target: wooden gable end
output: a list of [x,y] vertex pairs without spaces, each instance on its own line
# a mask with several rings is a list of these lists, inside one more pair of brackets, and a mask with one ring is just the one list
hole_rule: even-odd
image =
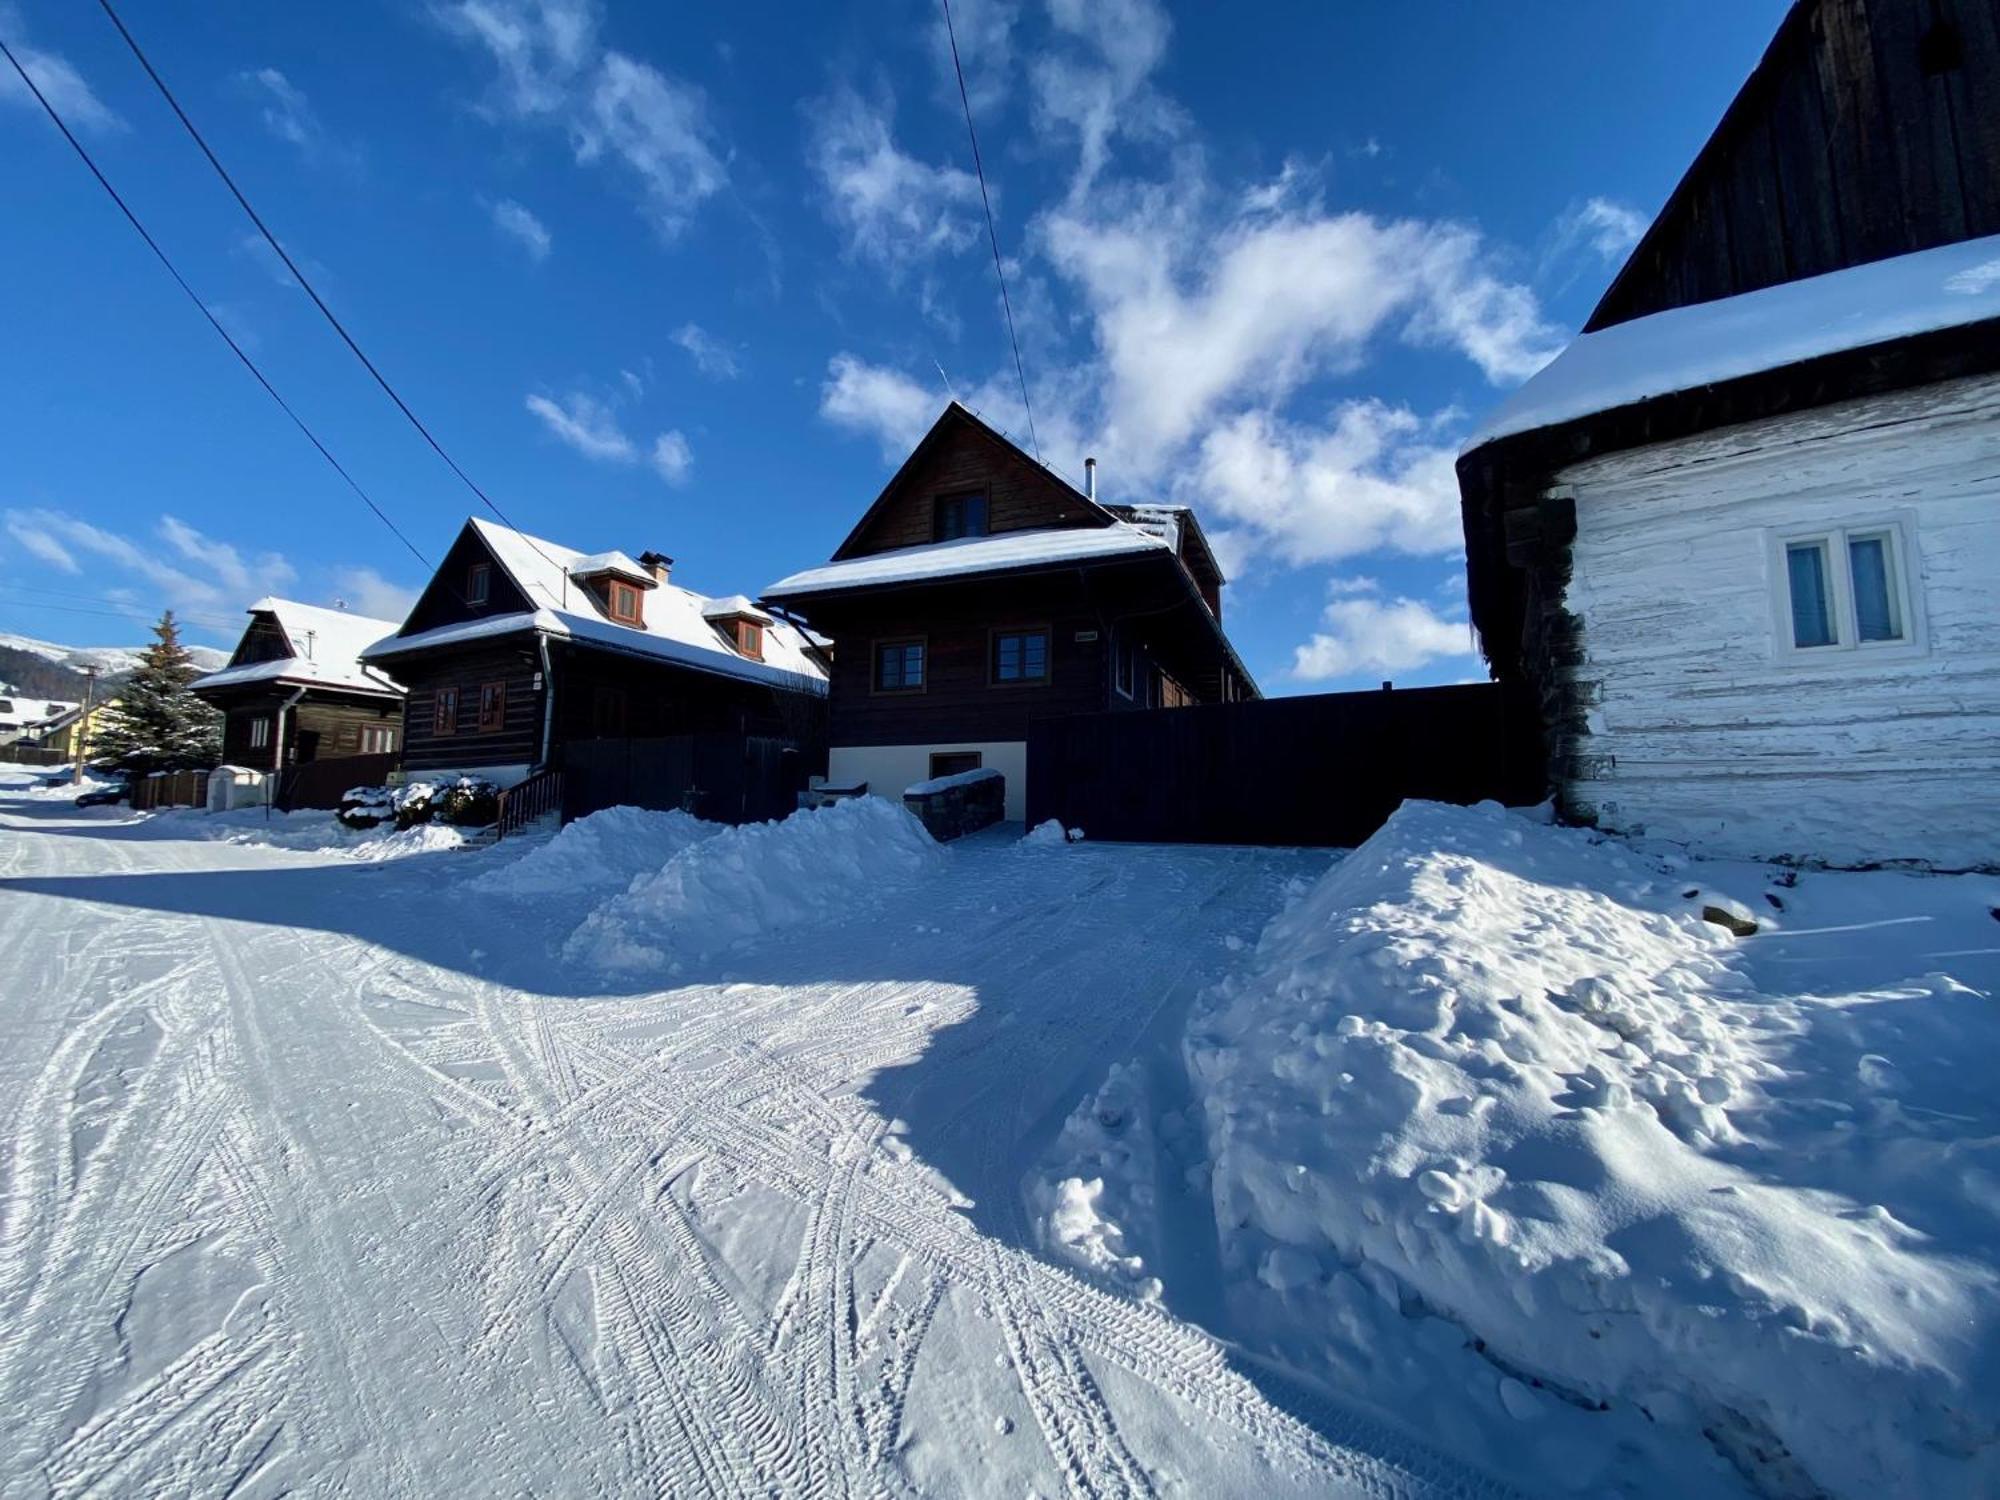
[[2000,10],[1989,0],[1799,0],[1721,122],[1584,326],[1589,332],[1645,315],[2000,232]]
[[297,654],[276,617],[266,612],[253,616],[228,664],[233,667],[265,661],[287,659]]
[[938,541],[938,500],[969,494],[984,496],[987,533],[1070,526],[1106,526],[1113,517],[962,408],[953,405],[937,422],[834,555],[836,561]]
[[[463,528],[422,593],[398,634],[406,636],[449,625],[487,617],[529,611],[532,607],[475,529],[469,524]],[[472,571],[477,565],[485,565],[485,600],[481,603],[470,600]]]

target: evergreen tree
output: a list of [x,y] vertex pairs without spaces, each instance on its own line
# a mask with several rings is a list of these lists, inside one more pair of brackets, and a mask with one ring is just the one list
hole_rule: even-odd
[[188,691],[189,685],[201,673],[189,651],[181,643],[173,611],[167,610],[153,630],[158,640],[141,654],[140,664],[117,693],[117,705],[105,714],[94,740],[94,763],[131,773],[213,766],[221,755],[222,715]]

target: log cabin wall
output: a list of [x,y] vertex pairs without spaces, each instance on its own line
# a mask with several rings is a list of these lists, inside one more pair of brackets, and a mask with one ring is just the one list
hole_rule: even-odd
[[[464,767],[534,764],[540,755],[543,720],[539,659],[530,634],[458,651],[435,650],[382,663],[385,670],[406,686],[403,745],[404,767],[410,773]],[[488,683],[504,683],[506,699],[501,727],[483,732],[478,728],[480,689]],[[440,733],[436,713],[438,691],[456,687],[459,695],[456,732]]]
[[1763,59],[1585,326],[1589,332],[1634,318],[2000,231],[2000,9],[1990,0],[1802,0],[1787,17]]

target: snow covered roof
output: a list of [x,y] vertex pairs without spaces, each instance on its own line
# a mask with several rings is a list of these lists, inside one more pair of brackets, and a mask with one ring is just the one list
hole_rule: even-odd
[[863,587],[1014,570],[1118,555],[1173,550],[1165,540],[1135,526],[1119,521],[1110,526],[1015,531],[893,550],[811,568],[786,577],[762,591],[766,599],[778,599]]
[[746,596],[738,594],[709,599],[702,612],[705,618],[712,620],[745,617],[768,623],[773,618],[758,607]]
[[533,630],[656,658],[705,672],[811,692],[825,692],[825,672],[809,653],[806,637],[790,624],[773,621],[764,632],[762,661],[739,655],[704,614],[709,598],[670,582],[654,589],[646,598],[643,627],[614,622],[600,612],[594,598],[573,580],[584,553],[473,517],[469,523],[534,608],[469,620],[376,642],[370,659],[387,659],[410,651]]
[[656,581],[651,572],[622,551],[614,549],[578,557],[568,568],[570,576],[580,579],[612,574],[627,578],[650,588]]
[[1490,414],[1460,449],[1464,454],[1497,440],[1646,400],[1908,336],[2000,318],[2000,235],[1890,258],[1709,302],[1676,308],[1582,335]]
[[33,699],[17,696],[0,687],[0,732],[37,727],[81,706],[73,701]]
[[401,695],[402,687],[382,671],[362,664],[361,657],[368,646],[397,630],[398,622],[266,596],[249,605],[247,613],[273,615],[290,645],[292,655],[221,668],[194,681],[197,690],[265,682],[283,682],[351,691]]

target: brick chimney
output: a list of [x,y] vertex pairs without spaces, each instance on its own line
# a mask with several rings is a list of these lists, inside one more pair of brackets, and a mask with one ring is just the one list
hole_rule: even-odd
[[657,551],[648,550],[641,554],[638,561],[651,574],[657,585],[664,586],[668,584],[673,561],[671,557]]

